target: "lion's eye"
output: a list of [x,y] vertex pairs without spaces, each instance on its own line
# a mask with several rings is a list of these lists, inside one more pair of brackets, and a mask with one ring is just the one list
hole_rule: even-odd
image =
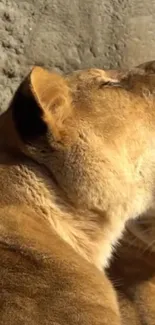
[[121,87],[121,86],[120,82],[116,81],[102,81],[102,82],[99,87],[99,88],[106,87]]

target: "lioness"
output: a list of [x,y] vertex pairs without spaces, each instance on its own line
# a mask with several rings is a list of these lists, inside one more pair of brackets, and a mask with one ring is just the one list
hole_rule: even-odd
[[74,74],[66,78],[53,73],[49,73],[39,67],[35,67],[17,90],[8,110],[0,118],[0,262],[0,324],[7,325],[12,324],[17,325],[22,324],[41,325],[45,324],[56,325],[120,325],[119,310],[114,290],[106,277],[102,272],[102,267],[106,264],[111,252],[111,247],[121,232],[125,218],[121,221],[115,219],[110,213],[112,206],[108,208],[110,193],[107,198],[103,198],[104,187],[103,180],[107,183],[107,176],[102,167],[104,160],[100,151],[100,146],[104,140],[100,123],[103,112],[100,101],[96,107],[94,95],[102,94],[102,83],[104,79],[104,72],[95,70]]
[[120,317],[114,290],[106,277],[101,271],[108,263],[113,247],[122,233],[126,221],[137,216],[154,207],[154,128],[155,119],[154,96],[155,77],[140,68],[129,72],[105,71],[93,69],[85,71],[80,71],[64,77],[47,71],[36,66],[17,90],[8,110],[0,117],[0,203],[0,254],[1,258],[0,277],[0,304],[0,324],[59,324],[120,325]]

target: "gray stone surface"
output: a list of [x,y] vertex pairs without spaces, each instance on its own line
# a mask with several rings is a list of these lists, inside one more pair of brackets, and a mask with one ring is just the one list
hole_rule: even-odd
[[102,68],[108,68],[125,67],[140,63],[146,60],[150,60],[155,58],[155,0],[0,0],[0,111],[4,110],[7,106],[12,94],[22,78],[30,69],[32,65],[37,64],[66,72],[76,69],[95,66]]

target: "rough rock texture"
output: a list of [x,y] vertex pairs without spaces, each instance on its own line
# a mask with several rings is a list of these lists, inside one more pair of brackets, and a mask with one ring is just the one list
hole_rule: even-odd
[[155,0],[46,0],[0,0],[0,111],[4,110],[7,106],[12,94],[22,78],[32,65],[37,64],[66,72],[76,69],[95,66],[100,68],[125,67],[134,65],[146,60],[155,59]]

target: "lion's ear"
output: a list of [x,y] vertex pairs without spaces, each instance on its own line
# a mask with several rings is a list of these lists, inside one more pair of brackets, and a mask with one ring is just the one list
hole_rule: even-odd
[[41,67],[34,67],[30,74],[28,76],[23,82],[17,90],[11,104],[13,121],[14,121],[16,129],[19,135],[23,141],[28,141],[44,135],[49,128],[52,133],[54,137],[59,134],[59,130],[62,126],[64,120],[69,114],[71,109],[69,91],[68,87],[64,78],[58,74],[49,72]]

